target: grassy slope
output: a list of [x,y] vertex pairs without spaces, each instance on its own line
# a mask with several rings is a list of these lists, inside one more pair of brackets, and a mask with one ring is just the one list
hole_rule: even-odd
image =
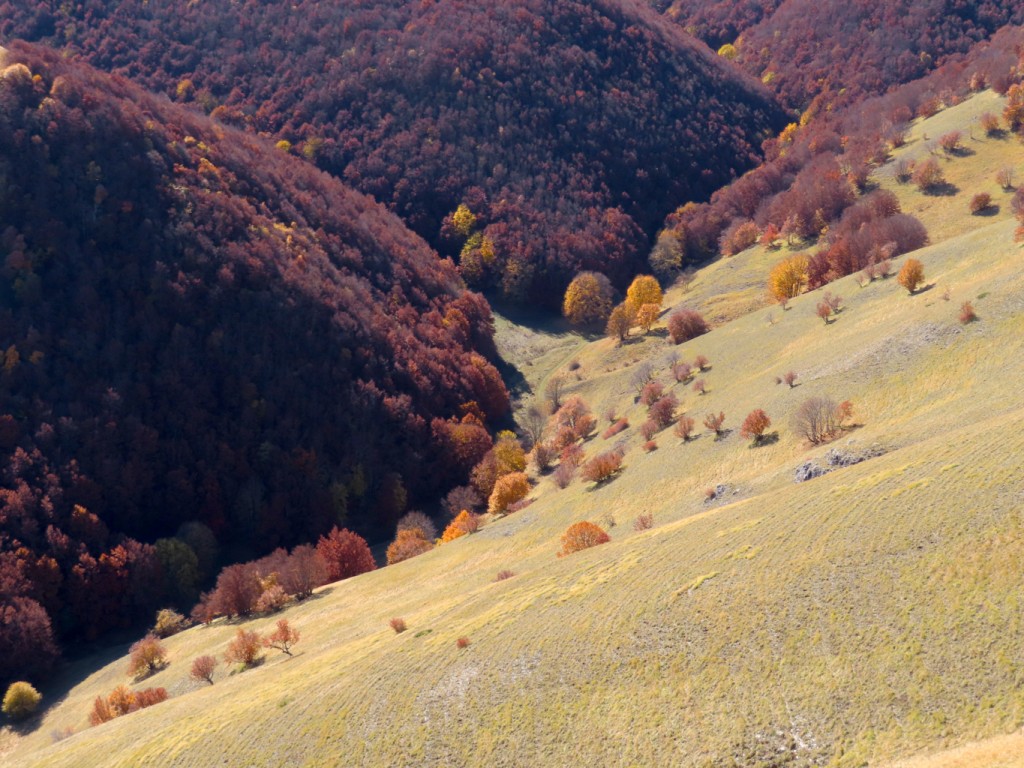
[[[718,443],[705,435],[688,445],[664,432],[653,455],[640,452],[635,427],[645,418],[628,382],[638,361],[654,360],[664,381],[668,342],[653,336],[619,349],[602,340],[575,350],[585,376],[575,385],[599,413],[609,404],[631,419],[624,473],[598,490],[576,483],[563,492],[542,478],[531,507],[415,560],[326,588],[285,615],[305,634],[295,658],[272,657],[262,667],[200,687],[187,682],[187,667],[197,654],[222,652],[235,625],[192,629],[167,641],[172,664],[145,684],[167,686],[175,699],[97,728],[85,728],[91,698],[126,680],[123,659],[94,671],[21,737],[7,732],[3,747],[9,765],[388,765],[691,765],[788,741],[802,746],[795,757],[851,765],[876,762],[1008,732],[1024,723],[1024,635],[1020,567],[1024,554],[1024,411],[1017,392],[1024,369],[1024,272],[1008,215],[964,219],[965,234],[940,242],[935,233],[992,174],[967,181],[992,151],[1022,157],[1015,139],[979,145],[976,156],[949,161],[949,176],[963,191],[954,198],[920,198],[921,215],[938,243],[918,253],[935,288],[910,298],[890,279],[860,289],[852,276],[833,286],[849,307],[827,328],[814,316],[815,294],[794,299],[788,312],[762,308],[678,349],[688,359],[701,352],[713,360],[704,397],[677,386],[684,407],[699,419],[708,410],[723,410],[732,429],[752,407],[765,408],[781,430],[778,443],[754,450],[734,432]],[[788,428],[788,416],[803,397],[821,393],[856,402],[859,427],[838,443],[888,448],[886,455],[801,485],[791,483],[794,466],[827,450],[802,446]],[[557,537],[572,520],[616,518],[611,544],[559,560]],[[960,301],[972,298],[982,320],[964,328],[955,321]],[[703,489],[720,482],[731,487],[725,502],[705,505]],[[640,512],[654,513],[656,528],[636,534],[629,523]],[[792,368],[802,385],[789,391],[771,380]],[[411,630],[396,637],[386,625],[391,616],[404,616]],[[54,745],[50,733],[68,726],[79,733]],[[492,576],[506,567],[518,575],[498,584]],[[957,764],[940,757],[907,765]],[[473,644],[460,652],[454,640],[464,634]],[[905,207],[917,192],[898,186]],[[586,447],[591,454],[606,444],[597,436]],[[272,618],[241,625],[269,629]]]

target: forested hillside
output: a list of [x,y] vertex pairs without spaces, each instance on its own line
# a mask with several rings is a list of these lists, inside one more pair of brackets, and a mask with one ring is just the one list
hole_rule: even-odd
[[[766,90],[638,0],[541,0],[397,3],[392,0],[333,3],[300,0],[290,3],[172,0],[168,2],[93,0],[76,4],[45,0],[31,4],[0,2],[0,39],[22,38],[43,41],[212,114],[221,121],[271,135],[321,167],[390,206],[415,231],[453,257],[465,250],[471,286],[497,289],[509,298],[555,300],[579,269],[601,269],[620,287],[642,267],[652,238],[667,213],[688,200],[701,200],[759,159],[761,141],[781,129],[784,117]],[[461,202],[476,216],[476,231],[462,234],[442,225]]]
[[852,0],[774,0],[706,3],[693,0],[675,0],[666,14],[714,47],[732,43],[736,62],[762,80],[790,106],[802,110],[820,93],[834,99],[840,95],[848,105],[866,96],[881,94],[895,86],[920,78],[956,54],[963,54],[1007,24],[1024,23],[1024,6],[1015,0]]
[[[231,544],[236,555],[311,540],[338,522],[366,531],[389,530],[408,503],[465,481],[469,469],[491,442],[482,422],[497,422],[509,408],[505,387],[488,357],[493,355],[491,310],[480,296],[465,291],[457,272],[383,207],[303,162],[246,133],[236,131],[42,48],[16,43],[0,71],[0,544],[0,595],[15,600],[14,614],[1,616],[0,630],[31,625],[44,634],[91,637],[145,616],[164,600],[164,558],[149,543],[193,526],[180,540]],[[46,666],[50,654],[40,651],[23,658],[4,654],[0,677],[26,663]]]

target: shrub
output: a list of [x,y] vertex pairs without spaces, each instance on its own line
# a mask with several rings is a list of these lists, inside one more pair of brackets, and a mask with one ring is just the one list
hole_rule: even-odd
[[713,413],[708,413],[703,421],[704,425],[709,431],[714,431],[716,438],[721,436],[723,432],[723,426],[725,417],[724,412],[719,412],[717,415]]
[[608,439],[619,434],[629,427],[629,421],[625,418],[619,419],[602,433],[602,439]]
[[456,647],[461,650],[466,648],[470,645],[470,641],[468,637],[463,636],[456,639]]
[[690,441],[695,425],[695,420],[687,415],[683,415],[678,419],[675,430],[676,435],[686,441]]
[[124,684],[114,689],[106,698],[98,697],[94,700],[93,707],[89,717],[91,725],[95,726],[137,710],[151,706],[166,700],[169,696],[164,688],[151,688],[133,692]]
[[565,489],[572,481],[575,476],[577,466],[572,463],[563,463],[558,466],[553,474],[553,479],[556,486],[561,489]]
[[996,181],[1004,191],[1008,191],[1014,189],[1014,178],[1015,174],[1012,166],[1004,166],[997,171],[995,178]]
[[499,478],[491,495],[488,504],[488,511],[493,514],[499,514],[504,513],[509,505],[526,497],[530,490],[529,480],[526,474],[522,472],[514,472]]
[[300,641],[301,637],[298,630],[290,626],[287,619],[282,618],[278,620],[274,631],[263,639],[263,643],[264,647],[278,649],[288,656],[292,656],[291,648]]
[[647,441],[651,440],[658,430],[658,426],[653,420],[646,420],[641,426],[639,430],[642,437]]
[[789,371],[782,377],[782,381],[787,384],[788,387],[791,388],[795,387],[798,376],[795,372]]
[[992,200],[990,193],[978,193],[972,197],[969,206],[969,210],[972,215],[976,215],[990,208]]
[[258,663],[263,658],[262,647],[262,638],[255,630],[244,630],[240,628],[233,639],[229,643],[224,658],[226,663],[241,663],[246,669]]
[[[396,525],[396,534],[401,531],[408,530],[419,529],[425,539],[432,540],[437,538],[437,529],[432,519],[423,512],[414,510],[407,513],[400,518]],[[525,459],[523,465],[519,471],[525,468]]]
[[618,448],[599,454],[582,467],[581,475],[585,481],[601,484],[614,476],[622,467],[623,454]]
[[841,296],[835,295],[826,290],[822,298],[823,302],[829,306],[833,313],[838,313],[841,309],[843,300]]
[[699,395],[704,395],[706,392],[706,381],[702,378],[694,381],[691,389]]
[[657,381],[651,381],[646,384],[643,389],[640,396],[640,402],[646,406],[651,406],[657,400],[662,397],[664,389],[663,385]]
[[905,184],[911,180],[914,170],[914,163],[902,157],[894,166],[894,177],[898,184]]
[[652,364],[648,362],[644,362],[634,371],[630,378],[630,385],[636,393],[638,399],[641,397],[644,387],[654,379],[654,368]]
[[768,278],[768,290],[774,299],[781,302],[795,297],[800,294],[808,278],[808,257],[802,254],[798,254],[782,260],[773,267]]
[[649,513],[645,513],[637,516],[635,519],[633,525],[634,530],[639,532],[640,531],[651,529],[653,526],[654,521],[653,514]]
[[530,506],[535,500],[535,499],[529,497],[510,504],[507,509],[507,513],[510,514],[518,512]]
[[389,625],[397,635],[407,630],[407,625],[404,619],[396,616],[389,621]]
[[705,320],[699,312],[689,309],[684,309],[675,312],[669,316],[667,324],[669,335],[673,343],[679,344],[707,333],[709,328]]
[[702,355],[698,355],[695,359],[693,364],[698,370],[703,371],[707,370],[710,366],[710,361],[706,356]]
[[153,633],[159,638],[165,638],[173,635],[185,629],[189,626],[189,621],[181,614],[174,610],[169,608],[165,608],[157,612],[153,629]]
[[560,455],[560,463],[567,464],[578,467],[583,463],[585,455],[583,448],[577,444],[571,444],[563,449]]
[[679,404],[678,398],[671,392],[660,398],[650,406],[648,413],[650,420],[654,422],[660,430],[670,425],[675,420],[675,412]]
[[218,663],[217,659],[213,656],[207,655],[203,655],[194,659],[190,672],[190,677],[198,682],[206,682],[212,685],[214,672]]
[[959,316],[960,323],[965,325],[975,321],[978,319],[977,315],[970,301],[966,301],[961,306]]
[[388,565],[393,565],[415,557],[431,550],[434,546],[433,542],[426,539],[420,529],[407,529],[398,532],[397,536],[387,549],[386,554],[386,561]]
[[466,535],[476,532],[479,528],[479,520],[478,516],[467,510],[463,510],[446,528],[442,536],[442,542],[446,543]]
[[963,135],[958,131],[952,131],[943,135],[939,139],[939,145],[946,154],[953,154],[962,149],[961,141]]
[[681,383],[689,380],[692,376],[692,368],[690,364],[685,362],[677,362],[672,367],[672,372],[676,381]]
[[848,400],[838,406],[831,398],[816,396],[807,399],[799,406],[793,417],[793,427],[795,432],[814,444],[818,444],[832,437],[841,429],[842,423],[852,412],[852,405]]
[[167,665],[167,653],[156,635],[149,634],[132,645],[129,651],[129,664],[128,671],[131,676],[138,678],[143,678]]
[[604,530],[595,524],[587,521],[583,521],[572,524],[561,536],[562,547],[557,556],[562,557],[582,550],[608,542],[610,538]]
[[582,327],[597,325],[606,322],[612,310],[613,288],[608,278],[599,272],[585,271],[578,274],[570,283],[565,292],[562,311],[567,320],[573,325]]
[[41,694],[28,682],[16,681],[9,686],[4,696],[1,711],[13,720],[22,720],[35,712],[42,698]]
[[[366,540],[354,532],[336,526],[325,536],[320,537],[317,543],[317,551],[325,561],[327,582],[331,582],[349,578],[367,572],[375,570],[377,566]],[[476,494],[469,488],[463,489],[477,499]]]
[[912,295],[925,280],[924,270],[922,262],[914,258],[909,258],[903,265],[897,276],[897,282],[903,287]]
[[263,591],[255,606],[254,610],[256,613],[265,614],[273,613],[281,610],[288,601],[289,597],[285,590],[278,583],[268,585]]
[[643,444],[643,449],[646,453],[650,453],[658,449],[657,442],[653,440],[649,440]]
[[763,441],[765,432],[771,424],[771,418],[761,409],[754,409],[745,419],[741,427],[740,433],[743,438],[752,438],[754,445],[758,445]]
[[515,576],[515,572],[505,569],[507,570],[502,570],[497,573],[494,581],[498,582],[512,578]]
[[[570,443],[587,437],[594,428],[597,422],[589,407],[580,395],[575,394],[568,397],[563,404],[553,415],[551,421],[551,428],[559,435],[555,440],[555,444],[560,450]],[[525,467],[525,461],[524,466],[516,471],[522,471]]]
[[940,164],[936,159],[931,157],[916,166],[912,177],[914,182],[922,192],[932,192],[942,186],[946,183]]
[[823,320],[826,325],[828,324],[833,313],[831,306],[827,303],[823,301],[818,303],[816,306],[816,315]]

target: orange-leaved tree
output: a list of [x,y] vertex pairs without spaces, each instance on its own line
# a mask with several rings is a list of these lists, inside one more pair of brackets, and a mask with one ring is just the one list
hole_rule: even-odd
[[478,516],[467,510],[462,510],[452,521],[446,528],[442,536],[442,542],[446,543],[466,535],[476,532],[479,528],[479,520]]
[[376,569],[376,564],[367,543],[364,538],[349,530],[335,526],[327,535],[320,538],[317,544],[317,550],[323,558],[327,566],[327,581],[336,581],[358,575]]
[[908,291],[909,294],[913,294],[925,279],[924,270],[922,262],[914,258],[908,258],[897,275],[897,282]]
[[434,546],[433,542],[428,540],[421,529],[415,528],[398,531],[395,540],[389,545],[386,554],[387,565],[392,565],[419,555],[431,550]]
[[274,631],[263,639],[263,643],[264,647],[273,648],[277,649],[289,656],[292,656],[291,649],[301,638],[299,631],[295,628],[291,627],[287,619],[282,618],[278,620]]
[[510,505],[521,500],[526,497],[530,489],[528,476],[523,472],[513,472],[502,477],[496,482],[488,503],[488,511],[493,514],[500,514],[505,513]]
[[752,438],[755,445],[760,444],[764,438],[765,431],[771,426],[771,420],[764,410],[760,409],[756,409],[748,414],[741,426],[740,435],[745,438]]
[[588,521],[580,521],[569,526],[561,537],[562,546],[557,556],[562,557],[610,541],[608,534],[600,527]]

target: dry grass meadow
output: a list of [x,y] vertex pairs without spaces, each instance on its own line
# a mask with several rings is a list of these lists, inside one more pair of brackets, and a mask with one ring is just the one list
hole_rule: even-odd
[[[238,626],[269,631],[277,617],[194,628],[167,640],[172,663],[143,684],[167,687],[171,700],[91,729],[86,721],[92,698],[128,680],[123,657],[68,677],[61,698],[25,730],[0,736],[0,763],[12,766],[569,766],[890,766],[894,768],[1021,766],[1024,695],[1024,266],[1005,196],[992,181],[995,168],[1024,160],[1019,139],[967,139],[972,155],[942,161],[957,194],[931,198],[893,182],[888,165],[876,174],[927,225],[934,244],[918,252],[932,288],[910,297],[890,278],[860,288],[854,275],[828,287],[844,297],[846,307],[828,327],[815,316],[816,294],[795,298],[787,311],[762,305],[763,280],[774,256],[756,248],[710,267],[668,295],[676,305],[714,307],[716,284],[728,296],[713,332],[678,348],[656,333],[620,347],[561,336],[506,338],[520,331],[504,320],[505,346],[534,361],[525,379],[536,391],[571,359],[579,363],[569,381],[600,416],[610,406],[632,426],[608,442],[595,435],[585,445],[589,456],[622,439],[627,449],[622,474],[599,488],[579,481],[560,491],[549,477],[537,478],[533,505],[413,560],[333,585],[282,614],[304,634],[293,659],[276,652],[260,667],[232,675],[222,664],[211,687],[187,680],[192,658],[205,653],[220,655]],[[645,418],[629,379],[647,361],[697,421],[700,436],[686,445],[668,429],[657,436],[658,451],[645,453],[637,429]],[[813,394],[854,401],[856,426],[829,446],[809,447],[788,424],[798,403]],[[1001,107],[987,92],[918,126],[904,153],[928,152],[928,140]],[[852,452],[876,448],[885,454],[805,483],[793,483],[794,468],[836,447]],[[587,519],[610,527],[611,543],[564,558],[556,557],[559,535],[571,522]],[[673,382],[666,367],[671,354],[710,357],[704,396]],[[754,449],[738,433],[743,416],[756,407],[770,414],[779,440]],[[970,217],[966,205],[972,193],[988,190],[1003,207],[994,217]],[[699,426],[706,412],[725,411],[728,434],[718,441]],[[964,327],[956,318],[962,301],[972,300],[980,319]],[[654,515],[654,528],[636,533],[631,523],[642,512]],[[795,389],[773,383],[789,369],[800,375]],[[410,628],[397,636],[387,624],[402,616]],[[725,485],[723,496],[708,503],[704,489]],[[495,583],[504,568],[517,575]]]

